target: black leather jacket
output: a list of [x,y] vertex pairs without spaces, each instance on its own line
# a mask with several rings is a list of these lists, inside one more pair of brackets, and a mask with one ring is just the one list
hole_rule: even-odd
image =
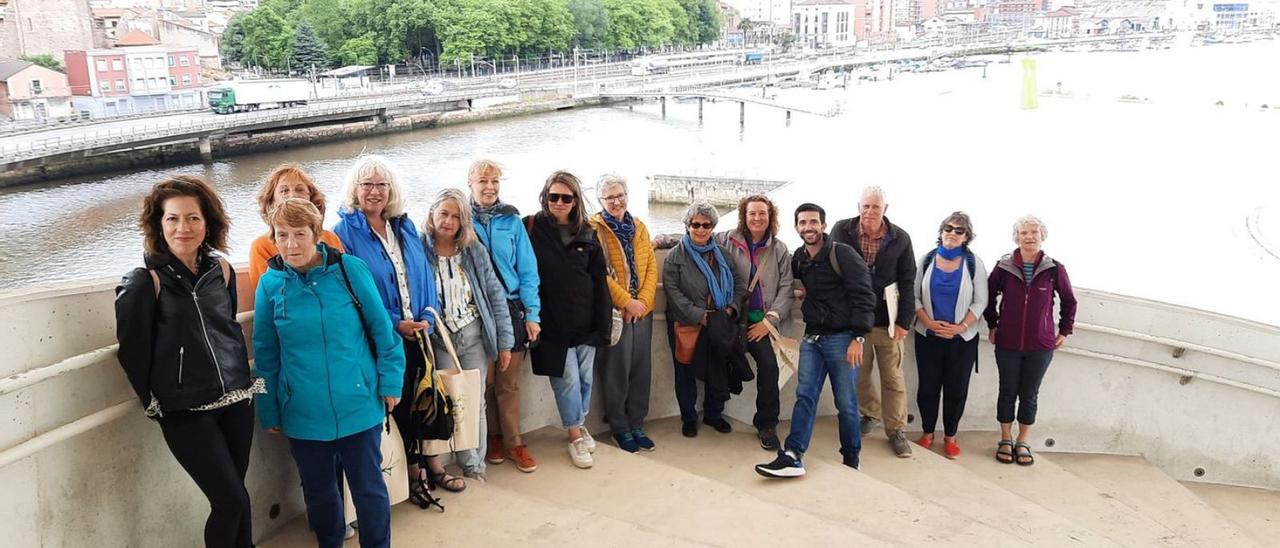
[[[228,391],[247,388],[250,384],[247,350],[242,330],[235,318],[237,311],[237,292],[234,277],[225,281],[217,255],[201,252],[200,274],[193,279],[190,271],[169,255],[145,256],[146,268],[137,268],[127,274],[116,289],[115,306],[119,347],[118,359],[145,409],[153,394],[164,412],[187,409],[214,402]],[[160,285],[158,297],[149,270],[157,272]]]

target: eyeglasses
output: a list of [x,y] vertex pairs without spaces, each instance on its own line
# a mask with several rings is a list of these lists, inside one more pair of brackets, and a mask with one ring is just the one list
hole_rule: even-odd
[[964,236],[968,231],[963,227],[958,227],[947,225],[943,227],[942,231],[946,233],[953,233],[959,236]]
[[557,203],[572,204],[576,201],[576,197],[572,194],[552,193],[548,193],[546,196],[548,203]]
[[602,198],[601,197],[602,201],[612,203],[619,203],[624,202],[628,199],[626,194],[618,194],[616,195],[606,196]]
[[702,222],[704,223],[696,222],[690,222],[687,226],[691,229],[706,229],[708,230],[713,228],[714,224],[710,222]]
[[385,192],[389,189],[390,185],[389,183],[375,183],[363,182],[358,185],[361,189],[367,192],[374,190]]

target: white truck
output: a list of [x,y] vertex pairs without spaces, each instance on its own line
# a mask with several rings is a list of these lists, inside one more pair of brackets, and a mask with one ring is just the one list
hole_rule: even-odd
[[305,105],[311,97],[311,82],[301,79],[266,79],[262,80],[243,80],[228,82],[223,86],[212,89],[207,93],[210,109],[219,114],[274,108],[285,108],[297,105]]

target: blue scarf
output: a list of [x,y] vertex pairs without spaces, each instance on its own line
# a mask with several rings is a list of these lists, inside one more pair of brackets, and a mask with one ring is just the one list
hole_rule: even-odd
[[[705,276],[709,286],[711,299],[717,309],[727,308],[732,302],[734,287],[734,281],[732,271],[719,248],[713,240],[709,240],[705,246],[698,246],[694,244],[690,236],[686,233],[682,240],[682,246]],[[710,266],[701,254],[713,251],[719,273],[715,274],[711,272]]]
[[630,275],[630,287],[633,298],[639,290],[639,281],[635,265],[633,241],[636,231],[636,227],[633,217],[629,212],[624,212],[623,220],[618,220],[606,210],[602,212],[602,217],[608,227],[617,237],[624,252],[625,259]]
[[499,213],[503,209],[509,207],[499,199],[493,205],[486,207],[479,206],[473,201],[471,204],[473,216],[480,224],[487,227],[494,216]]
[[964,255],[965,247],[963,246],[957,247],[953,249],[947,249],[941,243],[937,247],[937,254],[946,260],[954,260]]

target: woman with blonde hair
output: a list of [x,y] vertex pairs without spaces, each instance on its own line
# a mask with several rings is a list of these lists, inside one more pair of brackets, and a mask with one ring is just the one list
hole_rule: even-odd
[[[363,260],[372,274],[382,304],[396,331],[402,338],[406,362],[402,398],[392,412],[403,438],[406,454],[415,454],[410,412],[416,382],[425,372],[426,361],[418,344],[419,333],[431,331],[427,309],[438,309],[433,270],[424,253],[421,239],[413,223],[404,211],[405,197],[398,174],[385,157],[365,154],[357,159],[348,172],[339,213],[340,220],[333,229],[349,253]],[[424,462],[409,463],[411,488],[418,485]],[[463,487],[462,479],[445,477],[442,487],[451,491],[460,491]],[[422,494],[411,489],[411,501],[418,503]]]
[[[324,194],[317,186],[312,179],[298,164],[286,163],[275,168],[267,177],[257,196],[259,216],[266,222],[271,209],[278,203],[289,198],[299,198],[310,201],[316,208],[323,219],[326,209],[326,199]],[[266,271],[268,260],[277,255],[278,250],[271,236],[270,225],[268,230],[253,241],[250,246],[249,273],[250,290],[256,288],[259,280]],[[320,235],[320,240],[330,247],[339,251],[345,251],[337,235],[330,231],[324,229]]]

